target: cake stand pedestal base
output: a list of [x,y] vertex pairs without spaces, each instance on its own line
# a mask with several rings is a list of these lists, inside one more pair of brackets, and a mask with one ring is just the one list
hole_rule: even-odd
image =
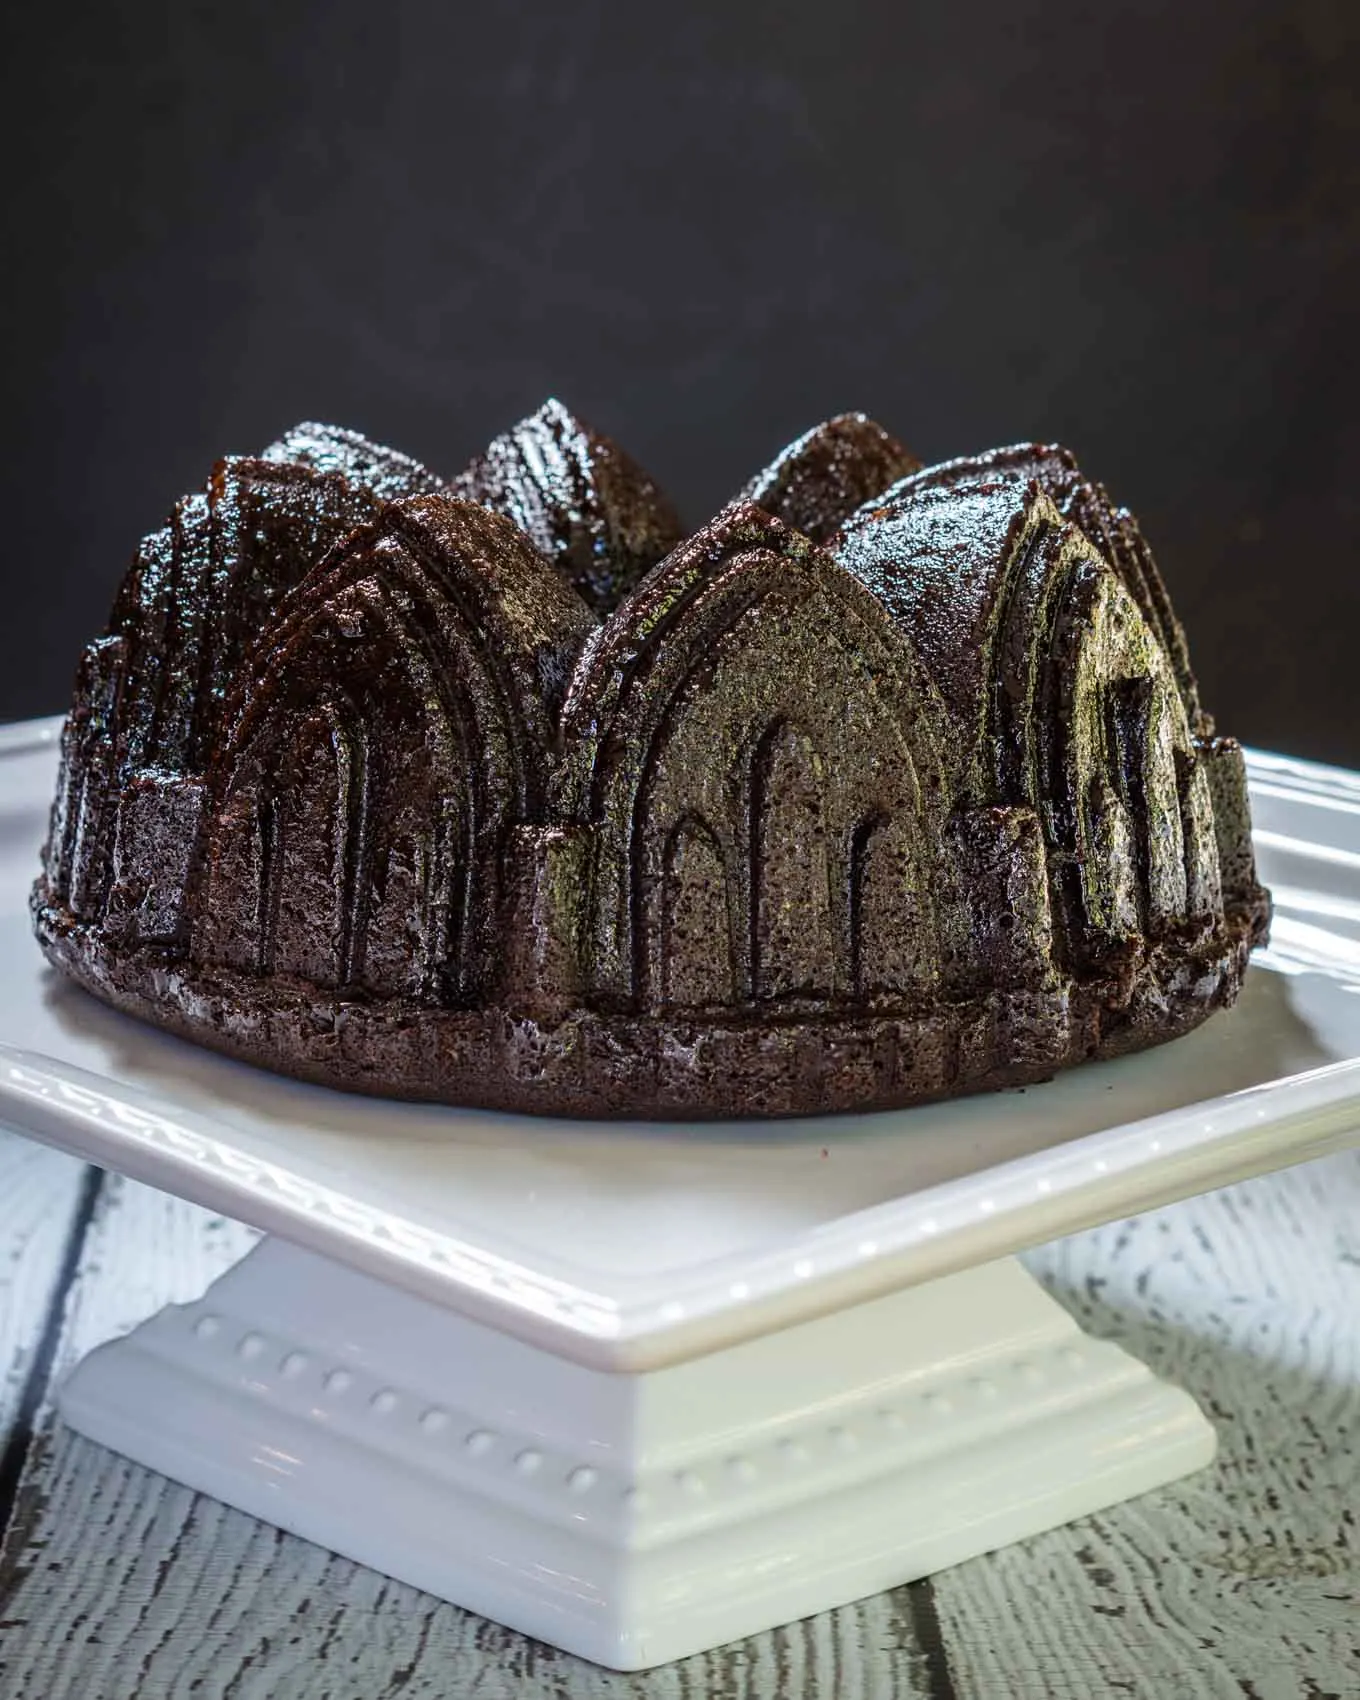
[[278,1239],[266,1239],[194,1304],[170,1308],[84,1359],[63,1385],[60,1410],[72,1428],[165,1475],[373,1568],[584,1657],[618,1669],[643,1669],[892,1587],[1169,1482],[1209,1462],[1215,1435],[1193,1402],[1115,1346],[1088,1338],[1013,1258],[974,1268],[660,1370],[618,1375],[585,1368]]

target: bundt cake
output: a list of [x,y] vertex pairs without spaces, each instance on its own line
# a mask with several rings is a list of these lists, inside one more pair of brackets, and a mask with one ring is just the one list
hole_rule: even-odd
[[1138,525],[1059,448],[1027,444],[927,468],[862,414],[833,419],[794,442],[707,525],[688,537],[653,481],[615,446],[550,401],[448,482],[347,430],[302,424],[256,458],[227,458],[143,545],[79,671],[33,917],[50,961],[106,1002],[240,1058],[344,1089],[505,1109],[592,1116],[765,1116],[886,1107],[1050,1077],[1060,1067],[1173,1039],[1234,999],[1270,911],[1253,865],[1242,752],[1201,710],[1180,627]]

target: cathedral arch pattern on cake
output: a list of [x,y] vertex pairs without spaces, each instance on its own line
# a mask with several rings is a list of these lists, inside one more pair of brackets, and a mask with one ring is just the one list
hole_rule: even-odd
[[[260,887],[260,966],[270,968],[281,924],[287,936],[292,905],[319,906],[326,896],[271,896],[286,849],[286,797],[312,783],[281,747],[298,721],[327,714],[341,789],[318,814],[334,821],[335,936],[328,954],[336,985],[375,995],[456,1004],[474,996],[493,977],[501,892],[499,852],[508,827],[541,807],[550,730],[540,673],[561,637],[551,618],[560,611],[579,634],[592,624],[538,557],[516,538],[494,581],[485,554],[510,529],[494,516],[436,499],[412,501],[355,535],[302,590],[250,664],[253,682],[210,784],[220,828],[208,836],[226,849],[211,868],[204,910],[205,951],[241,932],[246,879],[237,861],[233,835],[244,829],[264,835],[253,864]],[[338,680],[345,681],[345,713],[328,710]]]
[[[589,820],[595,833],[595,873],[586,945],[591,983],[605,994],[651,1007],[660,999],[666,845],[679,820],[703,820],[723,870],[737,1002],[753,1004],[796,995],[797,979],[770,965],[791,948],[770,918],[797,898],[778,883],[799,878],[796,861],[762,853],[762,755],[786,725],[809,743],[808,767],[819,771],[807,798],[817,817],[816,871],[802,881],[806,923],[823,965],[805,986],[807,998],[853,998],[849,869],[854,835],[868,817],[898,818],[917,840],[923,908],[933,871],[930,845],[942,830],[952,785],[935,738],[939,706],[910,649],[871,598],[823,552],[757,509],[731,509],[659,567],[583,656],[563,711],[564,764],[554,803],[559,815]],[[845,759],[846,725],[852,728],[859,759]],[[830,769],[823,751],[830,746],[842,754]]]
[[1060,1066],[1173,1038],[1234,997],[1270,913],[1252,861],[1243,754],[1203,713],[1165,588],[1135,522],[1059,448],[1026,444],[928,468],[864,415],[843,415],[804,434],[705,528],[686,539],[655,483],[615,446],[549,402],[449,482],[348,430],[304,424],[255,457],[226,459],[141,547],[109,625],[82,658],[33,915],[51,960],[107,1001],[247,1059],[358,1090],[578,1115],[764,1115],[879,1107],[1044,1077]]
[[833,552],[883,596],[916,641],[945,695],[965,751],[962,788],[975,804],[1033,808],[1042,826],[1057,921],[1056,946],[1070,967],[1083,968],[1184,924],[1202,931],[1222,915],[1216,848],[1209,841],[1207,795],[1183,694],[1172,663],[1129,587],[1036,481],[974,475],[927,482],[910,477],[849,521],[832,544]]

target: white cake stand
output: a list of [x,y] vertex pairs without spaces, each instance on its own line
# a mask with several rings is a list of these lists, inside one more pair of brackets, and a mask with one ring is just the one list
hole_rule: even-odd
[[1236,1009],[1166,1050],[1077,1071],[1045,1087],[893,1115],[703,1128],[557,1123],[366,1101],[286,1082],[202,1052],[109,1012],[48,974],[28,936],[24,903],[52,775],[47,731],[26,727],[0,745],[8,812],[0,818],[0,1118],[34,1136],[263,1228],[267,1237],[195,1304],[171,1308],[84,1359],[64,1385],[60,1409],[71,1426],[158,1471],[366,1564],[605,1665],[642,1669],[895,1585],[1175,1479],[1212,1458],[1214,1433],[1192,1402],[1115,1346],[1087,1338],[1012,1257],[1026,1244],[1356,1142],[1360,1111],[1360,882],[1360,780],[1263,758],[1253,765],[1265,871],[1283,900],[1276,940]]

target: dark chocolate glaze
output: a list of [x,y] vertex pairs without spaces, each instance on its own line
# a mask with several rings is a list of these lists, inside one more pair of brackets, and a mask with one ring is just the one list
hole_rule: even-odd
[[220,732],[223,701],[245,655],[282,600],[332,544],[379,511],[380,499],[370,490],[331,471],[261,459],[230,457],[217,463],[203,493],[185,497],[176,506],[165,528],[146,539],[120,588],[105,640],[122,644],[124,685],[117,754],[120,774],[144,768],[185,773],[204,768]]
[[901,443],[863,413],[842,414],[811,429],[781,451],[774,461],[745,486],[736,501],[751,501],[819,543],[825,542],[856,510],[905,477],[920,470],[921,464]]
[[262,452],[265,460],[304,465],[317,471],[336,473],[386,501],[424,493],[436,493],[445,488],[442,481],[415,460],[391,448],[375,444],[357,432],[328,424],[305,422],[294,427]]
[[1233,999],[1270,911],[1252,862],[1243,755],[1200,716],[1179,630],[1137,531],[1063,451],[1023,448],[902,475],[911,458],[863,416],[844,416],[799,440],[729,508],[687,540],[644,475],[551,403],[444,490],[412,461],[330,427],[302,426],[257,460],[227,460],[139,552],[105,635],[85,652],[70,718],[34,924],[50,960],[106,1001],[238,1057],[346,1089],[560,1115],[766,1116],[886,1107],[1049,1077],[1059,1067],[1172,1039]]
[[684,535],[678,516],[651,478],[612,441],[575,418],[556,399],[550,399],[537,412],[497,438],[452,483],[452,493],[502,514],[522,529],[596,612],[608,612],[653,564],[662,558]]
[[1212,735],[1212,724],[1201,710],[1184,632],[1176,617],[1156,563],[1130,510],[1115,505],[1103,486],[1084,477],[1070,451],[1057,445],[1020,444],[915,470],[883,498],[906,500],[929,489],[955,489],[962,485],[1004,479],[1024,484],[1037,482],[1064,516],[1078,526],[1124,583],[1165,652],[1178,683],[1193,728],[1202,735]]

